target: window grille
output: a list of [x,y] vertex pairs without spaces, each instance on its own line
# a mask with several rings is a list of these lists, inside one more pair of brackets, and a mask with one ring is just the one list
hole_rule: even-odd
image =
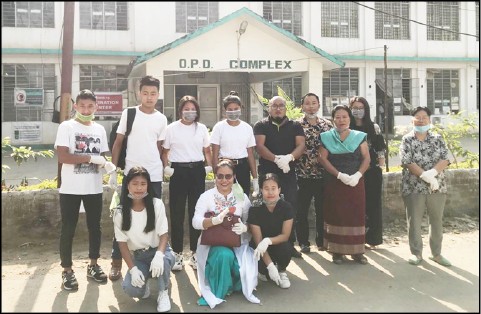
[[409,40],[410,36],[409,21],[398,17],[397,16],[404,18],[409,19],[409,2],[401,1],[399,2],[375,2],[375,9],[380,11],[375,11],[375,39],[382,39]]
[[15,27],[38,28],[55,28],[54,18],[55,14],[54,7],[54,2],[2,2],[2,27]]
[[219,15],[218,2],[176,2],[176,32],[181,33],[191,33],[195,31],[200,28],[210,24],[218,20]]
[[302,94],[302,77],[298,76],[300,77],[295,77],[271,81],[263,83],[263,97],[269,100],[273,97],[278,95],[277,86],[281,87],[284,92],[289,96],[296,106],[300,105]]
[[263,2],[263,17],[279,27],[292,33],[297,36],[302,36],[302,2]]
[[358,29],[358,5],[351,2],[321,2],[321,37],[348,38],[359,38]]
[[459,110],[459,71],[452,69],[427,69],[427,105],[432,112],[432,114],[447,114],[451,112],[457,113]]
[[359,68],[342,68],[323,72],[323,116],[330,116],[333,107],[332,98],[341,98],[345,102],[347,98],[358,95],[359,87]]
[[100,92],[115,92],[122,91],[127,86],[126,75],[127,66],[119,65],[80,65],[80,90],[87,89]]
[[80,20],[80,29],[113,30],[128,30],[128,2],[79,2]]
[[459,41],[459,3],[457,2],[427,2],[427,24],[437,28],[427,27],[427,40],[450,41]]

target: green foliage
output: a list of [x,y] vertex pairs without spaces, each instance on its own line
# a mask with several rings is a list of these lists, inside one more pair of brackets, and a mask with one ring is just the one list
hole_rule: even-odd
[[44,180],[38,184],[32,185],[21,185],[15,188],[17,189],[14,189],[20,191],[35,190],[53,189],[57,189],[57,180],[55,179],[48,179]]
[[[286,100],[286,115],[290,120],[294,120],[302,116],[304,116],[300,107],[296,107],[294,103],[290,98],[284,91],[280,86],[277,86],[277,90],[278,96],[280,96]],[[267,99],[260,95],[256,93],[257,96],[263,105],[263,109],[267,112],[268,111],[268,107],[269,99]]]
[[470,168],[477,167],[479,168],[479,153],[473,153],[462,147],[459,139],[465,137],[470,137],[477,139],[480,134],[475,132],[479,130],[476,121],[477,115],[471,113],[467,115],[462,115],[462,111],[457,114],[451,114],[450,117],[454,119],[457,123],[450,123],[446,125],[434,124],[433,131],[441,135],[445,142],[448,150],[450,151],[454,159],[454,168],[460,168],[460,159],[464,160],[468,164]]
[[[11,145],[10,138],[6,137],[2,139],[2,153],[7,152],[5,151],[11,150],[12,152],[9,156],[13,157],[18,166],[32,158],[36,161],[39,156],[45,158],[50,157],[48,158],[53,158],[54,154],[53,150],[49,150],[35,151],[30,147],[22,146],[18,147]],[[2,173],[4,173],[6,169],[10,168],[6,165],[2,165]]]

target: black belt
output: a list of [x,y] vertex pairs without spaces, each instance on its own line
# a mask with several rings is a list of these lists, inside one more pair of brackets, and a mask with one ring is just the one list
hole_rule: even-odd
[[248,162],[248,158],[246,157],[244,158],[238,159],[222,158],[220,159],[227,159],[231,160],[234,165],[238,165],[241,164],[246,163]]
[[134,254],[137,254],[142,253],[148,251],[155,248],[150,247],[147,247],[145,248],[139,249],[134,251]]
[[204,161],[199,161],[197,162],[172,162],[171,164],[172,168],[178,167],[187,168],[193,168],[202,166],[203,168],[204,164]]

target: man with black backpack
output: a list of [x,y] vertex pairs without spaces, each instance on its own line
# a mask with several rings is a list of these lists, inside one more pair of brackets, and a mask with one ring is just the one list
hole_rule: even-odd
[[[120,166],[119,161],[122,149],[123,142],[126,137],[128,138],[126,149],[124,176],[121,193],[128,193],[125,178],[130,169],[135,166],[142,166],[149,172],[154,192],[153,197],[161,199],[162,192],[163,166],[161,159],[162,151],[162,144],[165,138],[166,127],[168,123],[165,115],[155,109],[156,104],[159,96],[160,81],[152,76],[145,76],[140,81],[140,91],[139,96],[141,101],[140,105],[133,108],[128,108],[123,111],[117,130],[117,135],[112,150],[112,161],[116,166]],[[112,252],[112,267],[109,273],[109,278],[113,281],[118,280],[121,276],[122,259],[118,244],[114,236]],[[110,188],[117,189],[117,173],[112,173],[109,182]],[[131,127],[127,123],[133,120]],[[136,110],[134,115],[131,110]]]

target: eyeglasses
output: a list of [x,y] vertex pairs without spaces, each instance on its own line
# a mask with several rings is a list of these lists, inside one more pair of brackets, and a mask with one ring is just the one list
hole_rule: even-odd
[[280,109],[281,110],[286,108],[287,107],[283,104],[277,104],[279,105],[274,104],[269,106],[271,107],[270,108],[276,109]]
[[233,174],[217,174],[216,177],[218,180],[221,180],[225,178],[227,180],[229,180],[233,178]]

